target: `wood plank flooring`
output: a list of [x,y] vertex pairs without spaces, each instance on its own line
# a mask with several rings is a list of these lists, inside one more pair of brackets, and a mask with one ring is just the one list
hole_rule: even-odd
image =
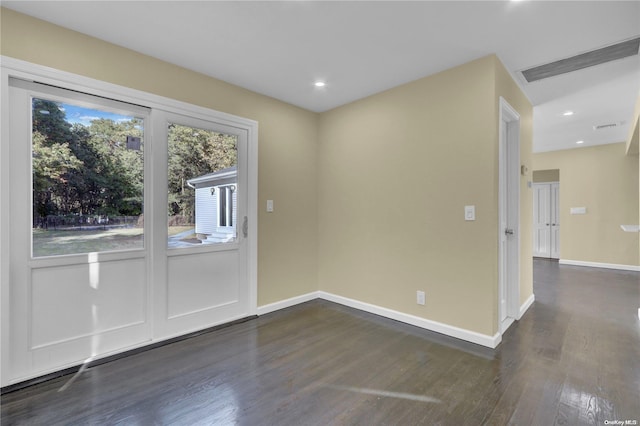
[[88,369],[63,391],[69,375],[1,396],[1,425],[364,425],[603,425],[614,420],[640,422],[640,273],[565,266],[552,261],[534,260],[535,304],[505,335],[501,346],[492,350],[324,301],[314,301],[196,337]]

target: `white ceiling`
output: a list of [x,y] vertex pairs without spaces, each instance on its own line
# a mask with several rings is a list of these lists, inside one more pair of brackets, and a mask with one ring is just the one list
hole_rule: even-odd
[[[521,86],[534,105],[534,152],[578,147],[575,141],[584,140],[583,146],[626,141],[636,100],[640,94],[640,57],[636,56],[528,84],[518,71],[640,36],[640,1],[586,1],[551,2],[545,1],[496,2],[422,1],[405,2],[331,1],[249,2],[185,1],[2,1],[3,6],[211,76],[313,111],[321,112],[495,52]],[[614,129],[594,131],[593,126],[613,122],[626,123]],[[326,87],[320,89],[313,86],[315,80],[326,80]],[[566,109],[576,112],[571,118],[561,115]]]

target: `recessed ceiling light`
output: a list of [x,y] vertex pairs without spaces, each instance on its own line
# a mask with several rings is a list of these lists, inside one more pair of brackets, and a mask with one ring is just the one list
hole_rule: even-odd
[[582,140],[580,140],[575,143],[577,144],[582,144],[585,142]]
[[563,116],[570,116],[574,114],[574,112],[572,111],[565,111],[563,114]]
[[322,81],[318,81],[313,84],[317,87],[323,87],[327,84],[326,83]]

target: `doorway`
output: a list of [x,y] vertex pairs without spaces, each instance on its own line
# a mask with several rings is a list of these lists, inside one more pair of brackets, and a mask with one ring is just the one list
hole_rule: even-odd
[[498,328],[503,334],[513,322],[518,319],[519,310],[520,244],[520,124],[520,117],[516,110],[512,107],[501,96],[499,115],[499,248]]

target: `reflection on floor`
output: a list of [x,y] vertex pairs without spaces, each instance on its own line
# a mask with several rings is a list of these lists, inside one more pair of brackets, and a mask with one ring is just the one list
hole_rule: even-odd
[[316,300],[253,320],[86,370],[67,389],[60,391],[71,375],[2,396],[2,424],[185,424],[314,425],[342,424],[445,425],[515,424],[519,425],[598,424],[616,420],[640,420],[640,322],[637,315],[640,299],[640,273],[565,266],[552,261],[534,260],[534,287],[537,300],[520,321],[511,326],[496,351],[324,301]]

